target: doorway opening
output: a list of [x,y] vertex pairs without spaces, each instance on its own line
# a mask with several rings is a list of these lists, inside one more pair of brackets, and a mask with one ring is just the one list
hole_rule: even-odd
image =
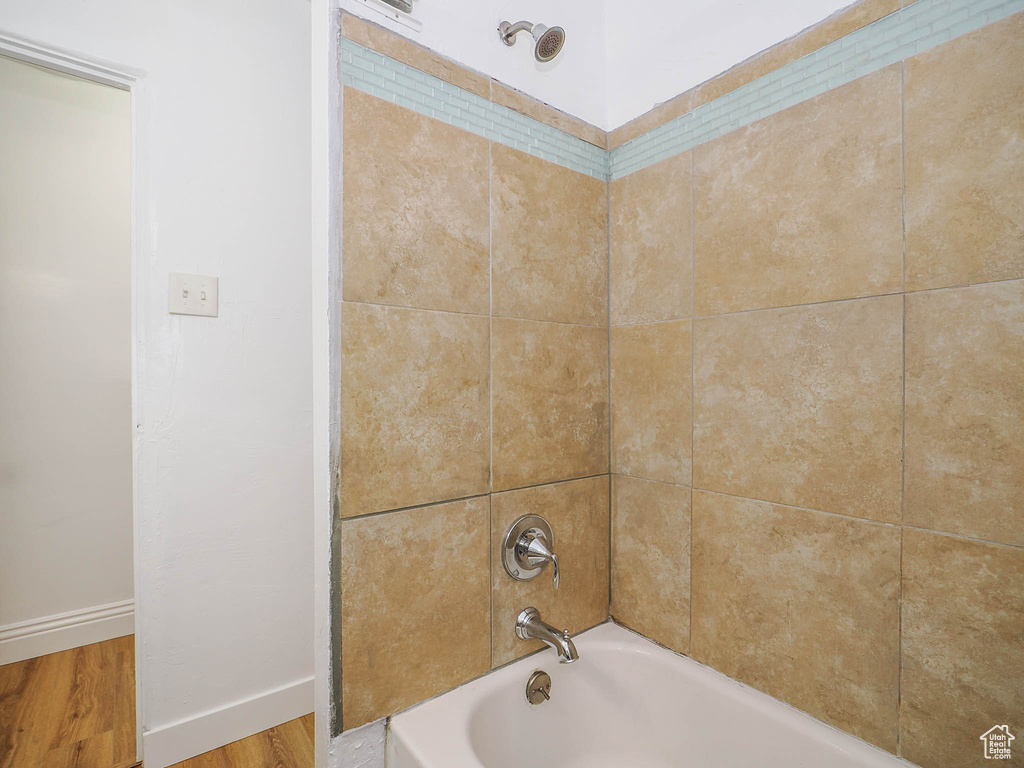
[[132,82],[104,69],[0,37],[0,702],[0,766],[59,764],[129,766],[137,764],[135,569],[133,405]]

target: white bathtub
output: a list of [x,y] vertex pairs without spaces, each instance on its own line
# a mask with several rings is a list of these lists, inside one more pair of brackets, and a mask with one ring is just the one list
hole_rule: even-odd
[[[604,624],[574,638],[581,659],[561,666],[549,648],[393,718],[387,740],[388,768],[670,768],[891,768],[911,765],[824,724],[740,683],[658,646],[616,625]],[[527,679],[540,668],[552,678],[551,700],[534,707],[524,697]]]

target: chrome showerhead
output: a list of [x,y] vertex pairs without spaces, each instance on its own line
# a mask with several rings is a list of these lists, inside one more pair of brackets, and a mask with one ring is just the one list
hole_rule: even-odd
[[498,28],[500,38],[507,46],[515,45],[517,33],[521,31],[530,31],[535,41],[534,55],[539,62],[548,62],[555,58],[563,47],[565,40],[565,34],[564,29],[558,26],[553,27],[522,21],[513,24],[507,21],[502,21]]
[[549,28],[537,23],[531,32],[535,40],[535,56],[538,61],[545,62],[552,60],[560,52],[565,40],[565,33],[562,27],[558,26]]

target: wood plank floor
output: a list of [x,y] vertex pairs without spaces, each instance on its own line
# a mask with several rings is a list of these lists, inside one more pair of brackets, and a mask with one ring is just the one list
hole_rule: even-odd
[[134,636],[128,636],[0,667],[0,768],[118,768],[135,764],[135,689]]
[[[134,636],[128,636],[0,667],[0,768],[127,768],[135,765],[135,689]],[[314,763],[313,742],[313,715],[308,715],[178,764],[171,768],[312,768]]]
[[170,768],[314,768],[314,716],[311,714],[288,722],[226,746],[180,763]]

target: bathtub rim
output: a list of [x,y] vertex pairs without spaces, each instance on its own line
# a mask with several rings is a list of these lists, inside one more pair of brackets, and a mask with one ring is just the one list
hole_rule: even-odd
[[[620,645],[619,649],[668,658],[666,653],[676,658],[671,663],[688,665],[690,674],[711,679],[733,695],[748,698],[772,709],[784,708],[787,719],[801,731],[820,732],[823,727],[840,741],[852,740],[857,750],[883,761],[888,760],[892,768],[921,768],[904,758],[822,720],[788,703],[688,656],[653,640],[610,617],[606,620],[574,635],[574,642],[581,644],[580,653],[582,659],[587,646]],[[422,755],[404,729],[415,725],[417,711],[447,698],[451,702],[471,697],[461,707],[469,716],[462,724],[465,743],[475,759],[468,730],[473,705],[486,698],[492,687],[502,684],[503,679],[521,676],[526,680],[531,671],[541,669],[542,665],[554,666],[558,663],[554,651],[547,646],[493,669],[452,689],[415,704],[386,719],[386,752],[390,768],[394,749],[399,741],[415,757],[425,762],[432,762],[432,755]],[[548,653],[543,662],[536,661]]]

